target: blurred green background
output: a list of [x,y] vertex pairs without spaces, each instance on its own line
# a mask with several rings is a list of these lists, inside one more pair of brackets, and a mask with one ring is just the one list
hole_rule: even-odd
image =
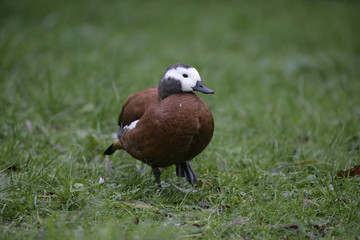
[[[99,238],[176,238],[191,237],[218,238],[255,238],[356,236],[359,232],[359,182],[355,179],[339,183],[334,178],[339,170],[359,163],[360,139],[360,3],[356,1],[126,1],[4,1],[0,2],[0,145],[0,201],[2,235],[6,238]],[[173,186],[179,184],[185,189],[191,188],[176,177],[172,168],[163,172],[162,180],[169,183],[170,198],[157,193],[150,170],[124,153],[119,153],[110,158],[114,172],[112,176],[106,169],[102,152],[110,144],[122,104],[131,93],[157,84],[166,68],[178,62],[197,67],[205,86],[215,90],[214,96],[201,95],[213,113],[216,127],[211,145],[191,163],[199,178],[198,191],[184,193]],[[139,200],[166,211],[169,215],[158,217],[158,213],[138,206],[118,210],[118,199]],[[207,201],[214,208],[229,206],[229,210],[217,215],[198,206],[198,200]],[[188,221],[200,221],[200,227],[173,227]],[[134,212],[143,223],[136,226],[127,211]],[[52,194],[60,197],[50,202],[39,197]],[[346,204],[334,206],[328,203],[347,198]],[[295,231],[283,227],[294,222],[299,228]],[[305,200],[316,202],[308,208],[302,208]],[[242,215],[241,229],[233,221]],[[98,184],[99,176],[106,179],[104,184]],[[134,167],[142,169],[139,174]]]

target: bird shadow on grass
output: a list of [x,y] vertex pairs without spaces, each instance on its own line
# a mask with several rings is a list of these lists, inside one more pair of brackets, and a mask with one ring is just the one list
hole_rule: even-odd
[[176,177],[170,178],[173,171],[166,169],[162,171],[163,174],[160,188],[157,184],[150,169],[146,168],[142,169],[127,167],[119,171],[114,170],[114,175],[108,179],[108,183],[112,186],[116,186],[116,192],[134,200],[144,201],[150,198],[154,200],[171,204],[181,204],[192,193],[196,193],[200,190],[188,184],[184,179]]

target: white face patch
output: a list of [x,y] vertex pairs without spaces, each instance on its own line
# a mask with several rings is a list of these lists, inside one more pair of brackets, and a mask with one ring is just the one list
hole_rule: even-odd
[[127,124],[124,128],[124,130],[129,129],[130,130],[136,127],[136,125],[139,120],[135,120],[137,121],[133,121],[129,126]]
[[178,68],[168,70],[165,74],[164,76],[165,80],[167,78],[173,78],[179,80],[181,84],[181,90],[184,92],[191,92],[196,85],[197,81],[201,81],[200,75],[196,69],[192,67],[188,68],[180,67],[176,67]]

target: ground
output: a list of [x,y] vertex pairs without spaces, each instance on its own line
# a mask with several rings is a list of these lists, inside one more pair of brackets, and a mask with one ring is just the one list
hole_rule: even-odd
[[[360,235],[360,178],[338,178],[336,173],[360,163],[360,14],[360,3],[356,1],[176,1],[17,1],[3,0],[0,7],[0,239],[180,239],[189,238],[212,239],[280,239],[297,238],[354,239]],[[157,188],[150,168],[121,151],[106,159],[102,154],[112,141],[117,128],[117,117],[128,95],[144,88],[156,85],[167,67],[179,61],[197,68],[205,85],[215,91],[215,95],[199,94],[212,111],[215,122],[214,137],[208,148],[190,163],[200,181],[193,187],[176,176],[174,167],[162,170],[163,191]]]

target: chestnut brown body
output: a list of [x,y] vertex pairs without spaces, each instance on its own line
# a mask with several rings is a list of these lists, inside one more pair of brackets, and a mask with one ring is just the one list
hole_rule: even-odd
[[135,93],[129,96],[127,100],[122,107],[122,109],[118,119],[118,123],[119,127],[122,123],[124,127],[125,126],[129,125],[133,122],[140,119],[145,112],[151,105],[155,105],[159,103],[160,99],[158,95],[158,93],[157,86],[153,86],[155,87],[148,88]]
[[[129,97],[122,110],[119,119],[124,125],[129,125],[129,121],[139,120],[134,129],[125,129],[120,138],[121,144],[126,151],[135,158],[153,167],[166,167],[190,160],[203,151],[209,143],[213,135],[214,123],[211,113],[203,101],[195,93],[182,93],[172,95],[160,101],[156,91],[150,88]],[[126,109],[131,106],[140,106],[146,98],[146,108],[141,109],[137,107],[135,112]],[[142,96],[143,94],[151,92],[151,98]]]

